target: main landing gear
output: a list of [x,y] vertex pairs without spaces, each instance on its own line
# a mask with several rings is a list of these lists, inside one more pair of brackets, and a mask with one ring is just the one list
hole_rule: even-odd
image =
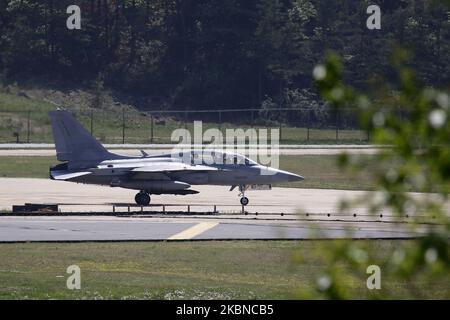
[[135,197],[135,201],[138,205],[143,206],[147,206],[149,205],[151,200],[150,195],[146,192],[144,191],[140,191],[142,192],[137,193]]
[[240,185],[239,188],[239,192],[240,190],[239,196],[241,197],[240,202],[242,206],[244,206],[248,205],[249,201],[250,200],[246,197],[245,196],[245,187],[244,185]]

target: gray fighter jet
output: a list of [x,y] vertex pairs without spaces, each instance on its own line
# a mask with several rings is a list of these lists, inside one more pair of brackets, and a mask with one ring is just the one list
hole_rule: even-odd
[[135,197],[136,204],[143,206],[150,205],[150,194],[164,194],[185,195],[199,193],[190,189],[191,185],[226,185],[231,186],[230,192],[239,186],[240,203],[245,206],[250,202],[245,195],[245,191],[255,186],[261,185],[269,187],[276,183],[300,181],[304,178],[292,173],[261,165],[250,159],[239,154],[214,150],[191,150],[158,155],[149,155],[143,151],[140,157],[126,156],[112,153],[105,149],[69,112],[60,110],[50,112],[53,134],[58,160],[64,162],[50,167],[50,179],[90,184],[95,184],[139,190]]

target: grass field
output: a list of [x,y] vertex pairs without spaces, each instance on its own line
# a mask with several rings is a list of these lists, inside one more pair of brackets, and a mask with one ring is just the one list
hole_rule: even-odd
[[[153,130],[150,116],[130,106],[112,105],[107,105],[101,109],[92,110],[87,106],[88,102],[85,97],[80,103],[71,101],[78,104],[74,107],[66,106],[70,111],[76,114],[78,118],[87,129],[91,131],[91,122],[93,134],[103,143],[147,143],[171,143],[171,134],[176,129],[186,127],[193,134],[193,119],[217,119],[217,114],[203,114],[196,113],[188,117],[185,124],[185,114],[178,114],[154,115]],[[22,142],[41,143],[49,143],[53,141],[51,131],[50,120],[47,112],[57,107],[41,99],[23,97],[13,93],[7,93],[0,90],[0,143]],[[293,143],[328,143],[333,144],[345,143],[362,144],[367,143],[367,134],[361,130],[339,128],[338,138],[334,126],[318,129],[283,125],[281,135],[280,142],[288,144]],[[252,127],[249,121],[238,124],[226,122],[219,124],[218,119],[203,122],[203,132],[209,128],[221,128],[223,133],[227,129],[234,129],[264,128],[255,122]],[[275,123],[273,128],[279,129],[279,125]],[[71,100],[69,94],[66,100]],[[18,138],[13,134],[18,133]]]
[[[312,188],[324,188],[354,190],[368,190],[373,187],[367,177],[363,177],[357,178],[339,168],[337,164],[336,156],[332,155],[304,155],[300,156],[280,156],[280,168],[286,170],[302,175],[306,178],[304,181],[279,185],[285,187]],[[48,177],[49,166],[58,163],[55,157],[0,157],[0,177],[21,177],[44,178]]]
[[[68,243],[0,244],[0,298],[5,299],[63,298],[98,299],[198,299],[288,299],[301,297],[299,293],[311,290],[316,278],[321,275],[326,265],[317,252],[327,241],[281,241],[214,242],[142,243]],[[382,295],[388,292],[394,297],[407,298],[413,297],[408,290],[413,284],[422,298],[449,298],[448,282],[420,281],[414,283],[397,280],[384,275],[382,279],[382,289],[376,293]],[[401,241],[376,240],[369,243],[375,254],[376,260],[371,262],[381,264],[386,258],[385,253],[399,245]],[[348,278],[349,283],[354,290],[355,298],[365,298],[374,293],[366,289],[366,273],[362,272]],[[81,290],[66,290],[66,268],[71,265],[78,265],[81,270]],[[296,256],[302,256],[301,262],[294,262]]]

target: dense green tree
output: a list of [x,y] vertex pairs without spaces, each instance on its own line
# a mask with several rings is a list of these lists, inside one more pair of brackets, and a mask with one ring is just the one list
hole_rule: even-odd
[[[388,60],[395,47],[399,45],[413,48],[415,53],[411,62],[426,85],[448,85],[450,74],[450,32],[449,11],[446,3],[430,0],[402,1],[379,1],[382,11],[382,30],[370,30],[366,29],[367,7],[372,1],[280,0],[82,0],[75,1],[63,0],[0,0],[0,71],[2,82],[74,86],[91,86],[95,79],[102,77],[105,89],[112,90],[133,101],[142,108],[258,108],[268,101],[280,107],[316,105],[318,97],[310,76],[314,65],[323,58],[327,50],[332,49],[343,57],[346,81],[360,89],[367,89],[375,77],[382,76],[394,84],[397,80]],[[74,2],[82,8],[82,30],[68,30],[66,26],[66,7]],[[294,103],[292,97],[301,92],[315,101],[299,98]]]

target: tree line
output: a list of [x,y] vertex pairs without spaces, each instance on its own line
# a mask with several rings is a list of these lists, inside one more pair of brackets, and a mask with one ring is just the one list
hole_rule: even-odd
[[[412,49],[411,63],[424,83],[431,86],[448,86],[450,74],[450,13],[447,5],[443,1],[423,0],[406,1],[400,0],[376,1],[382,12],[381,30],[368,30],[366,8],[375,1],[357,0],[330,1],[326,0],[57,0],[0,0],[0,76],[3,84],[14,81],[59,84],[74,86],[102,87],[129,98],[144,109],[259,108],[321,106],[311,76],[314,65],[321,61],[328,50],[336,51],[343,57],[346,71],[345,80],[357,88],[366,89],[374,78],[381,76],[395,83],[390,58],[395,47],[400,46]],[[81,30],[68,30],[66,26],[66,7],[76,3],[81,9]]]

